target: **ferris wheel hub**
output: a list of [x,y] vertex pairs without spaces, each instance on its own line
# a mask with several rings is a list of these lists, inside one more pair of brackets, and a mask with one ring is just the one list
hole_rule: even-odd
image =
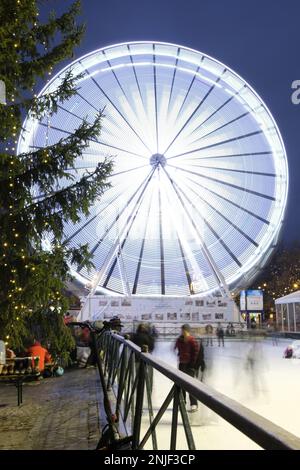
[[166,159],[164,155],[157,153],[155,154],[153,154],[150,158],[150,165],[154,168],[158,168],[156,167],[160,166],[164,167],[166,164]]

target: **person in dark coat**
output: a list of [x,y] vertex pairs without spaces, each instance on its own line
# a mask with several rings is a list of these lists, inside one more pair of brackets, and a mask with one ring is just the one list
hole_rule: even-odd
[[199,345],[199,350],[195,365],[196,375],[201,380],[199,381],[204,381],[204,378],[206,367],[205,359],[204,348],[202,340],[200,338]]
[[[176,341],[174,349],[178,349],[179,370],[187,374],[192,377],[194,377],[196,373],[196,362],[198,358],[199,348],[198,342],[196,340],[192,335],[190,326],[187,324],[182,325],[182,333]],[[190,395],[189,395],[191,407],[190,411],[196,411],[198,407],[197,403],[197,399]],[[183,390],[184,399],[186,399],[186,394]]]
[[[138,325],[136,332],[131,334],[130,339],[131,341],[141,348],[144,346],[148,346],[148,352],[151,353],[153,352],[155,344],[155,339],[151,333],[150,325],[143,323],[142,323]],[[151,366],[147,366],[148,372],[150,391],[152,391],[153,385],[153,369]],[[137,366],[137,361],[136,364]]]
[[148,346],[148,350],[151,354],[153,352],[155,344],[155,340],[152,334],[148,325],[144,323],[142,323],[138,325],[136,332],[131,334],[130,339],[133,342],[138,346],[142,348],[144,345]]
[[224,348],[224,331],[221,325],[219,325],[216,331],[217,336],[218,340],[218,346],[220,347],[222,341],[222,345]]

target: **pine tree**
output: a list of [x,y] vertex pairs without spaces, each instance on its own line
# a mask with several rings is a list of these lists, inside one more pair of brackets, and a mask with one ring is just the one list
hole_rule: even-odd
[[[79,180],[73,181],[67,169],[74,168],[76,159],[80,158],[89,141],[100,136],[102,115],[100,111],[92,125],[85,121],[72,134],[53,145],[26,154],[16,155],[16,145],[26,111],[38,119],[46,114],[50,116],[57,111],[57,106],[75,94],[78,77],[69,72],[65,76],[57,90],[38,98],[34,92],[41,80],[47,79],[55,66],[65,59],[72,57],[74,48],[81,40],[85,28],[75,22],[81,5],[76,1],[67,12],[58,18],[52,13],[47,23],[40,23],[36,0],[0,0],[0,79],[6,83],[6,105],[0,105],[0,324],[0,338],[4,338],[10,346],[20,349],[24,346],[24,340],[30,333],[39,334],[41,340],[51,342],[52,353],[63,354],[72,347],[72,338],[63,322],[63,316],[68,306],[67,298],[63,294],[64,285],[69,276],[68,263],[80,264],[91,268],[92,264],[86,245],[71,249],[63,240],[63,226],[66,221],[79,222],[81,213],[88,215],[90,205],[110,186],[106,181],[112,169],[112,162],[107,159],[99,163],[94,171],[83,175]],[[46,252],[41,241],[46,235],[54,237],[52,247]],[[55,189],[60,178],[67,178],[70,183],[59,190]],[[32,190],[35,186],[44,197],[35,200]]]

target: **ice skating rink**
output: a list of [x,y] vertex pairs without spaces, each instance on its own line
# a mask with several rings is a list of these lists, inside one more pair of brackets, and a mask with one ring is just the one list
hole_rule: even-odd
[[[299,405],[300,387],[300,359],[283,359],[283,351],[293,340],[279,340],[278,344],[273,344],[272,339],[251,341],[242,341],[225,339],[225,346],[218,347],[216,338],[212,346],[206,346],[204,341],[207,372],[205,379],[205,383],[294,434],[300,437],[300,409]],[[220,449],[224,450],[259,449],[257,445],[228,423],[204,406],[199,403],[199,410],[194,413],[188,413],[192,427],[196,448],[209,450]],[[152,397],[155,414],[171,389],[171,382],[155,370]],[[171,431],[172,409],[172,402],[157,428],[158,449],[169,449]],[[177,357],[174,351],[174,340],[170,341],[157,341],[155,349],[153,354],[173,366],[177,367]],[[186,441],[183,427],[179,423],[177,449],[187,449]],[[149,420],[146,408],[143,415],[142,435],[147,428]],[[152,449],[151,438],[144,449]]]

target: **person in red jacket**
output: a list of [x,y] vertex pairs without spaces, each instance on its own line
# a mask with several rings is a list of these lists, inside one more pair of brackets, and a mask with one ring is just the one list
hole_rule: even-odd
[[48,351],[47,349],[43,348],[40,342],[36,340],[34,340],[33,344],[27,349],[26,353],[30,356],[35,357],[39,357],[38,367],[35,366],[34,359],[32,361],[32,367],[38,368],[39,372],[43,372],[45,368],[45,363],[49,363],[52,362],[51,356]]
[[[177,338],[175,345],[175,351],[177,348],[178,351],[179,369],[194,378],[196,371],[196,363],[198,356],[199,351],[199,347],[198,343],[191,333],[191,327],[187,324],[185,324],[181,327],[182,331],[182,335]],[[190,395],[189,395],[191,407],[190,411],[196,411],[198,407],[197,403],[197,399]],[[186,399],[186,394],[183,390],[184,399]]]

